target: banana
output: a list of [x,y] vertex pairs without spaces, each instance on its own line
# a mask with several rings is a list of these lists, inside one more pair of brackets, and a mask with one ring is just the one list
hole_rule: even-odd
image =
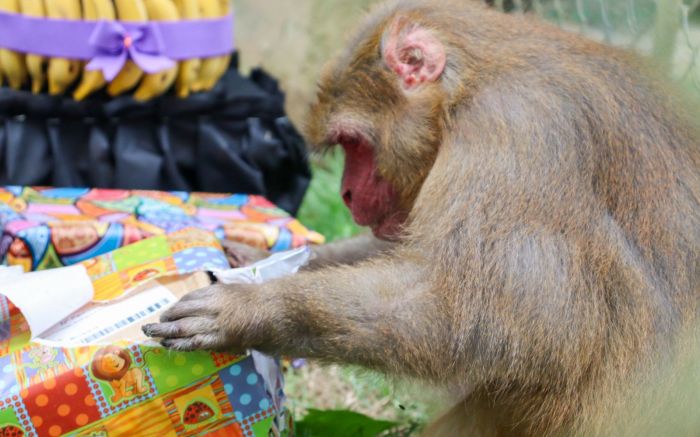
[[[202,60],[202,63],[199,76],[192,86],[192,91],[201,91],[206,90],[209,85],[213,86],[215,83],[217,74],[221,69],[220,65],[223,62],[221,57],[210,57]],[[218,18],[221,14],[219,0],[199,0],[201,18]]]
[[[180,62],[178,75],[176,85],[176,92],[178,97],[185,98],[189,96],[193,84],[199,77],[201,66],[201,60],[197,58],[190,59]],[[200,18],[200,14],[198,0],[174,0],[181,18],[190,20]]]
[[[25,62],[25,55],[6,49],[0,49],[0,63],[2,63],[4,74],[7,79],[10,86],[15,89],[20,89],[27,79],[27,72]],[[18,13],[20,12],[18,0],[0,0],[0,10],[13,13]]]
[[81,0],[83,15],[84,20],[95,20],[97,13],[96,6],[94,1],[86,0]]
[[[86,20],[103,20],[112,21],[116,19],[116,15],[114,6],[111,0],[82,0],[83,6],[84,16]],[[81,101],[94,92],[102,88],[106,83],[103,73],[98,70],[84,70],[82,79],[73,96],[76,101]]]
[[[227,71],[231,60],[231,54],[219,57],[219,67],[214,76],[210,82],[204,84],[204,89],[209,90],[213,88],[219,81]],[[221,17],[230,15],[231,9],[231,0],[219,0],[219,9]]]
[[[81,62],[77,60],[73,60],[64,58],[50,58],[49,63],[48,71],[49,93],[53,95],[63,94],[67,88],[77,80],[81,70]],[[82,19],[80,0],[46,0],[45,4],[47,16],[51,18],[58,18],[74,20],[78,20]]]
[[[32,84],[31,86],[33,94],[38,94],[43,87],[46,78],[44,68],[46,59],[40,55],[26,54],[26,64]],[[20,10],[23,15],[38,17],[44,17],[46,14],[43,0],[20,0]]]
[[[135,87],[143,77],[144,73],[132,60],[126,62],[123,68],[110,84],[108,85],[107,90],[110,96],[117,96]],[[148,15],[143,0],[114,0],[118,17],[120,20],[129,21],[144,22],[148,20]]]
[[[167,70],[152,74],[147,74],[134,94],[135,100],[142,101],[146,101],[165,93],[174,83],[178,73],[178,67],[176,66]],[[179,19],[179,14],[177,9],[172,0],[144,0],[148,15],[150,20],[169,21],[175,21]]]

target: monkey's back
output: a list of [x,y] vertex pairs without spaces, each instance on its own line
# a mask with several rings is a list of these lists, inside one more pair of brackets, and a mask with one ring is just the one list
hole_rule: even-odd
[[[464,214],[482,216],[477,219],[466,217],[455,226],[453,217],[431,217],[440,229],[432,240],[443,266],[437,269],[442,276],[479,277],[487,294],[495,290],[539,308],[547,325],[533,328],[541,349],[523,361],[532,366],[516,377],[524,381],[561,380],[561,386],[572,384],[570,394],[541,393],[535,386],[530,402],[517,389],[511,402],[529,405],[529,417],[543,417],[538,429],[544,432],[572,420],[588,435],[645,428],[661,412],[683,408],[675,399],[683,396],[700,401],[690,392],[700,388],[698,372],[688,371],[687,365],[700,357],[696,346],[700,287],[700,135],[687,103],[668,80],[655,70],[650,60],[570,34],[537,19],[508,16],[464,3],[447,3],[428,13],[441,29],[449,29],[451,46],[462,48],[463,96],[456,104],[465,116],[459,128],[468,142],[469,132],[492,130],[507,143],[481,151],[471,144],[463,152],[465,162],[445,164],[443,171],[475,176],[462,184],[429,181],[430,196],[440,198],[439,192],[454,193],[443,206],[424,195],[422,208],[442,211],[458,202],[469,205]],[[578,312],[559,319],[562,332],[553,332],[559,297],[540,295],[536,283],[543,288],[561,283],[547,263],[562,246],[567,248],[560,257],[571,278],[562,287],[578,286],[576,291],[561,290],[568,299],[589,299]],[[524,347],[517,315],[497,315],[496,329],[513,333],[517,347]],[[575,324],[591,338],[568,345],[587,355],[557,355],[571,332],[566,324]],[[697,429],[698,422],[688,414],[677,421],[678,429]],[[641,405],[656,398],[663,407],[645,417]],[[500,267],[508,258],[523,265],[510,274]],[[464,240],[465,235],[476,236],[485,249],[466,249],[475,242]],[[492,339],[494,360],[503,339]],[[552,251],[533,251],[531,240]],[[520,289],[502,291],[503,284],[517,284]],[[668,431],[670,424],[657,422],[653,425]],[[486,216],[493,229],[483,227]],[[446,287],[459,287],[448,279]],[[488,338],[479,342],[487,350]]]

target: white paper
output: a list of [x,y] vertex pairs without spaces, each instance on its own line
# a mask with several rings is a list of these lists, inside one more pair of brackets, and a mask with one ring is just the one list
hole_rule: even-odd
[[225,284],[246,283],[260,283],[290,275],[296,273],[301,267],[307,263],[311,255],[311,251],[307,246],[294,250],[277,253],[252,265],[245,267],[216,272],[214,274],[220,282]]
[[282,410],[282,406],[286,398],[282,395],[284,387],[283,379],[279,377],[280,373],[280,369],[277,361],[269,356],[257,351],[252,351],[251,354],[254,361],[254,366],[256,370],[263,378],[267,392],[271,394],[273,403],[278,412]]
[[75,345],[98,344],[102,339],[128,327],[153,314],[161,312],[173,305],[178,299],[173,293],[161,284],[156,284],[154,287],[107,304],[101,303],[89,303],[75,313],[65,319],[40,336],[36,341]]
[[13,266],[0,266],[0,283],[5,281],[16,278],[24,273],[23,267],[19,265]]
[[81,265],[55,269],[24,274],[0,281],[0,293],[6,296],[22,313],[29,325],[32,340],[51,327],[70,315],[93,299],[94,293],[92,283],[85,268]]

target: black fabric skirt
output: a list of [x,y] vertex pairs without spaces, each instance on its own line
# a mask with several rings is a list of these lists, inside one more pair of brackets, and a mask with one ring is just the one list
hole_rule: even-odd
[[310,172],[304,142],[284,113],[284,96],[273,79],[261,70],[253,71],[249,78],[241,77],[234,64],[211,92],[195,94],[183,100],[168,95],[146,103],[138,103],[128,96],[109,98],[103,93],[78,103],[67,97],[56,97],[0,88],[0,185],[47,185],[51,186],[170,190],[261,194],[292,214],[296,213],[310,181]]

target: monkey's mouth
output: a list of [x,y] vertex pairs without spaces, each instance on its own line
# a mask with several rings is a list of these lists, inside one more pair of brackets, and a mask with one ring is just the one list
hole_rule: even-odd
[[369,226],[377,237],[390,238],[399,232],[406,216],[399,208],[399,198],[392,184],[380,175],[374,149],[371,144],[361,136],[348,134],[337,137],[337,143],[341,145],[345,153],[345,166],[341,189],[341,195],[353,218],[360,226]]

